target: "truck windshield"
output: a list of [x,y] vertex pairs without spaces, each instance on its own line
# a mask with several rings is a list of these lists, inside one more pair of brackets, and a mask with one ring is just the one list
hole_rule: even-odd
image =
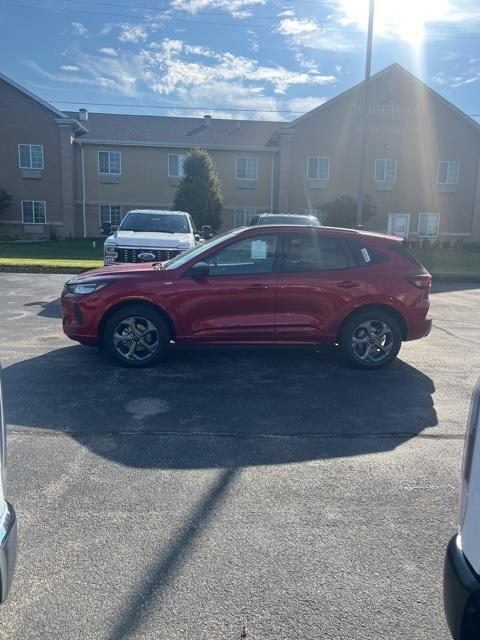
[[157,213],[129,212],[119,227],[119,231],[149,232],[166,233],[189,233],[191,232],[187,217],[179,214]]

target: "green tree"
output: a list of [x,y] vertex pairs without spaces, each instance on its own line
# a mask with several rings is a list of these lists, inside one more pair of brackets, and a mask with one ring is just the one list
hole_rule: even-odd
[[188,154],[184,163],[184,175],[176,191],[174,205],[175,210],[185,211],[191,214],[198,228],[204,225],[210,225],[214,231],[218,230],[222,221],[222,200],[221,187],[216,167],[212,159],[206,151],[201,149],[195,149]]
[[7,191],[1,188],[0,189],[0,212],[5,208],[12,206],[13,202],[13,195],[8,193]]
[[[323,223],[328,226],[348,228],[356,228],[357,200],[350,196],[342,196],[334,200],[324,203],[321,207],[323,214]],[[362,225],[375,215],[378,209],[371,196],[365,194],[362,209]]]

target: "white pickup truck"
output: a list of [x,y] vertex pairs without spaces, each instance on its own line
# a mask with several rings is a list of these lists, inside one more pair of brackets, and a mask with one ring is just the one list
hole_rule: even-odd
[[202,226],[201,234],[197,232],[192,218],[189,213],[176,211],[160,210],[131,210],[123,218],[117,230],[113,234],[111,225],[107,223],[102,225],[102,233],[107,236],[104,245],[104,265],[161,261],[168,260],[193,247],[198,243],[213,236],[213,232],[210,226]]
[[478,640],[480,636],[480,434],[480,379],[473,393],[467,427],[461,475],[461,488],[458,533],[451,539],[446,552],[444,571],[444,605],[447,621],[454,640]]

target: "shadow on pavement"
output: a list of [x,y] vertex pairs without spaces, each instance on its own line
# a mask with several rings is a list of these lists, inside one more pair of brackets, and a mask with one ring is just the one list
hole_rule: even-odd
[[212,468],[285,463],[326,457],[357,455],[391,448],[438,423],[431,396],[435,387],[432,380],[413,367],[399,360],[381,371],[361,371],[343,367],[334,349],[263,348],[253,347],[173,348],[168,361],[152,369],[132,370],[116,367],[106,361],[96,349],[76,346],[64,348],[12,365],[4,370],[8,422],[16,426],[45,429],[67,433],[98,454],[125,465],[146,468]]
[[389,450],[438,423],[431,396],[435,388],[431,379],[413,367],[399,360],[386,369],[377,372],[348,369],[339,363],[337,353],[333,349],[263,348],[175,348],[166,362],[149,370],[128,370],[113,366],[94,349],[73,345],[7,367],[4,372],[7,421],[16,427],[40,428],[68,434],[97,455],[133,468],[189,469],[218,468],[216,478],[193,509],[168,548],[149,558],[141,579],[128,585],[115,623],[107,636],[112,640],[122,640],[136,636],[142,624],[157,608],[199,538],[205,534],[242,467],[253,465],[273,465],[337,457],[355,456]]
[[42,317],[53,318],[62,318],[62,315],[60,303],[60,298],[52,301],[42,301],[27,303],[23,306],[28,307],[38,307],[39,309],[37,315]]

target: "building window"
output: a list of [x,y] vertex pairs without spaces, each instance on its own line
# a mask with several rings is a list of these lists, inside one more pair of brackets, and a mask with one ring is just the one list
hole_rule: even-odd
[[236,178],[242,180],[257,180],[258,172],[258,159],[251,157],[238,157],[236,163]]
[[237,227],[248,226],[256,212],[256,208],[240,208],[234,210],[234,226]]
[[99,174],[121,174],[121,153],[116,151],[99,151],[98,159],[99,165]]
[[100,226],[106,223],[109,223],[113,226],[119,226],[121,222],[122,218],[121,205],[105,204],[99,204],[100,222]]
[[25,200],[21,202],[22,208],[22,219],[25,224],[46,224],[46,201],[35,201]]
[[456,161],[439,161],[437,169],[437,184],[458,184],[459,180],[460,162]]
[[184,176],[184,163],[186,158],[186,154],[168,154],[168,176],[176,178]]
[[23,169],[44,169],[43,149],[43,145],[25,144],[18,144],[19,154],[19,167]]
[[418,236],[428,238],[438,237],[439,233],[440,217],[440,213],[419,213],[418,230]]
[[391,183],[396,182],[397,160],[391,159],[375,159],[375,182],[384,182]]
[[307,179],[312,180],[329,180],[329,157],[308,157],[307,164]]
[[388,218],[388,233],[394,235],[400,236],[406,238],[407,238],[409,234],[410,218],[410,214],[406,213],[389,213]]

